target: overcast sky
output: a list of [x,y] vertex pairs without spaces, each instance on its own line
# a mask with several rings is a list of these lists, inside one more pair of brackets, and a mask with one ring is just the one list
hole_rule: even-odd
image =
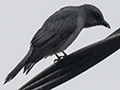
[[[81,32],[79,36],[65,52],[68,54],[90,44],[103,39],[118,28],[120,27],[120,0],[89,0],[0,0],[0,56],[0,86],[0,90],[16,90],[33,77],[47,67],[52,64],[54,59],[56,58],[54,55],[36,64],[29,74],[27,75],[22,74],[22,69],[21,71],[12,81],[3,86],[2,83],[3,85],[4,80],[7,75],[18,63],[25,55],[27,52],[29,48],[29,44],[33,36],[36,32],[42,25],[45,20],[54,12],[62,7],[72,5],[77,5],[88,4],[92,4],[98,7],[102,12],[104,16],[106,21],[108,21],[112,28],[111,30],[108,29],[102,26],[98,26],[90,28],[85,29]],[[69,81],[53,89],[54,90],[120,90],[120,52],[119,50],[95,66],[81,74]]]

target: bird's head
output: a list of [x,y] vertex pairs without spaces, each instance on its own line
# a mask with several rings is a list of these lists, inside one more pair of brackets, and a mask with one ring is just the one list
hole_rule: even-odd
[[86,23],[85,21],[85,27],[89,27],[98,25],[102,25],[108,28],[110,28],[110,26],[105,20],[103,16],[101,11],[96,7],[92,5],[89,4],[85,4],[81,7],[83,7],[85,14],[86,21],[85,19]]

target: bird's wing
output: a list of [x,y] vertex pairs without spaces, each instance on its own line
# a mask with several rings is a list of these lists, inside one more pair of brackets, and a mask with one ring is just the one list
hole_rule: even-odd
[[40,47],[46,45],[50,43],[55,43],[55,41],[59,41],[64,39],[64,40],[70,36],[74,31],[77,26],[77,19],[78,15],[77,11],[73,8],[71,7],[67,7],[69,8],[65,8],[58,11],[48,18],[40,30],[38,30],[38,31],[33,38],[31,42],[31,44],[35,47]]
[[54,51],[54,49],[58,49],[59,47],[59,46],[63,45],[70,36],[73,33],[77,26],[77,18],[78,16],[77,11],[72,8],[65,8],[63,9],[62,9],[58,11],[48,18],[40,30],[38,30],[38,31],[33,38],[31,42],[33,48],[34,48],[31,54],[26,62],[26,64],[24,68],[24,70],[27,74],[35,64],[36,63],[44,57],[45,57],[54,53],[57,53],[52,51]]

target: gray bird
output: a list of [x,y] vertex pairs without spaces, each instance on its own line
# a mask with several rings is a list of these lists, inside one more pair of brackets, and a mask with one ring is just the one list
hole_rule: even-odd
[[60,58],[57,54],[58,52],[62,52],[66,55],[64,52],[64,51],[76,38],[82,29],[85,28],[98,25],[102,25],[108,28],[110,28],[110,25],[105,21],[103,16],[100,10],[96,7],[92,5],[88,4],[83,4],[85,5],[77,6],[69,6],[62,8],[61,9],[57,11],[47,19],[43,25],[37,32],[33,38],[31,42],[30,50],[29,50],[27,54],[17,66],[10,72],[5,80],[5,82],[4,84],[14,78],[21,69],[24,68],[24,73],[26,73],[27,74],[32,68],[35,64],[43,58],[54,54],[59,58]]

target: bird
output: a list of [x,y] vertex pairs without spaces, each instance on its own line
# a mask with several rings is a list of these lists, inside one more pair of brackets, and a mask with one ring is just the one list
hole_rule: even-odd
[[96,6],[89,4],[82,4],[84,5],[74,6],[66,6],[58,10],[49,17],[48,18],[43,24],[41,28],[37,31],[30,43],[30,48],[27,54],[26,55],[18,64],[7,76],[5,80],[4,84],[8,82],[14,78],[22,68],[24,69],[23,72],[24,73],[28,74],[29,72],[36,63],[42,59],[46,57],[50,56],[54,54],[60,59],[60,56],[57,55],[57,53],[62,52],[64,55],[65,56],[67,55],[64,51],[77,37],[83,28],[86,28],[99,25],[102,25],[108,28],[110,28],[110,26],[106,20],[104,18],[102,13]]

